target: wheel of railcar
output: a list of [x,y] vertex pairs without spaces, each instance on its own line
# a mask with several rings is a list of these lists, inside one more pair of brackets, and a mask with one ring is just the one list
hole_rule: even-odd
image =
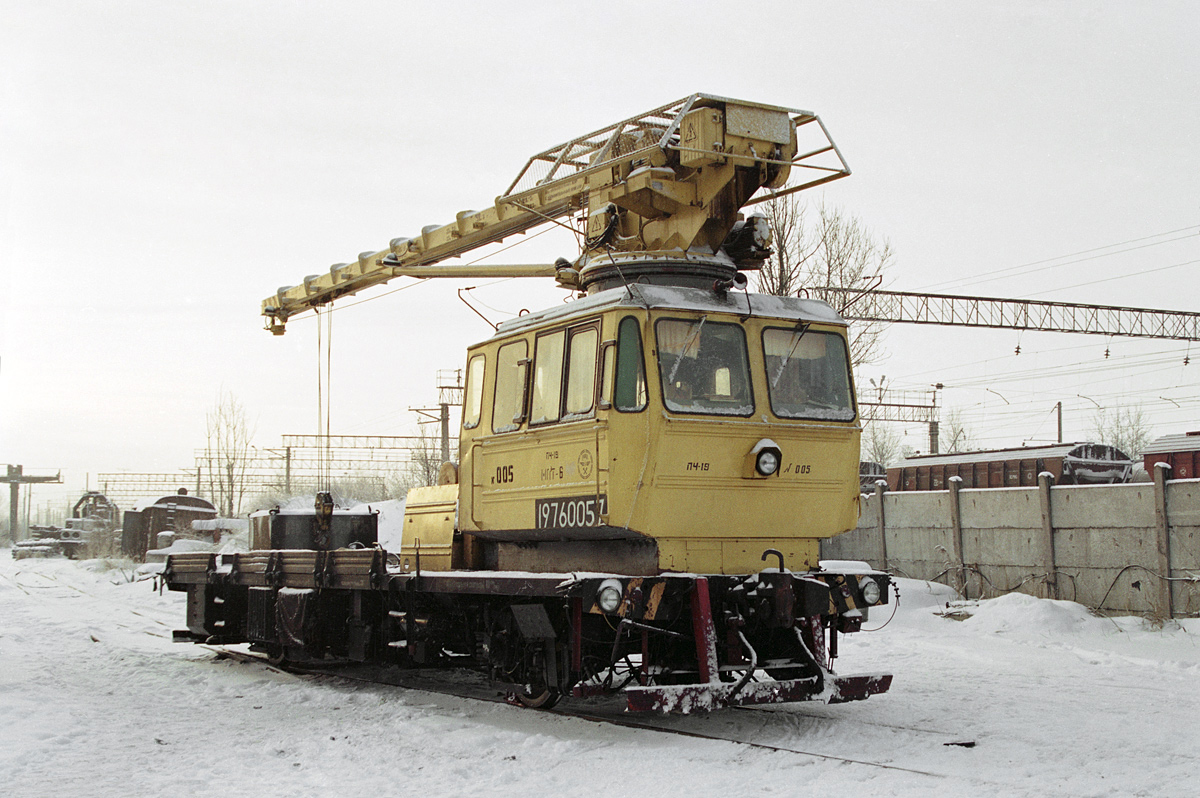
[[288,662],[287,651],[286,647],[280,644],[268,644],[266,651],[267,656],[267,660],[272,666],[279,667],[285,666]]
[[510,683],[512,695],[524,706],[535,708],[551,708],[562,698],[560,692],[548,676],[548,663],[552,661],[553,651],[548,649],[554,642],[547,640],[529,640],[522,635],[512,609],[504,611],[492,625],[489,632],[488,658],[493,678]]
[[547,649],[552,643],[545,641],[527,641],[522,638],[524,652],[522,667],[524,674],[524,683],[517,685],[517,699],[525,706],[533,708],[550,708],[557,704],[561,697],[559,690],[547,683]]
[[545,688],[538,692],[532,691],[526,686],[519,686],[515,694],[517,699],[523,706],[531,708],[543,708],[548,709],[554,707],[561,698],[561,694],[557,689]]

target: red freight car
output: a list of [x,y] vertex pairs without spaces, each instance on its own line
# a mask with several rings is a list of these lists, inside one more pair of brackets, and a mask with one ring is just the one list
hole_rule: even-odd
[[1172,468],[1169,479],[1190,479],[1200,475],[1200,430],[1180,434],[1167,435],[1153,441],[1143,452],[1143,464],[1148,473],[1153,474],[1154,464],[1160,462],[1168,463]]
[[1056,484],[1069,485],[1126,483],[1131,480],[1134,462],[1126,455],[1111,445],[1094,443],[1071,443],[1056,445],[912,457],[887,470],[888,488],[893,491],[944,490],[952,476],[961,476],[964,488],[991,488],[1036,486],[1039,473],[1046,471],[1054,476]]

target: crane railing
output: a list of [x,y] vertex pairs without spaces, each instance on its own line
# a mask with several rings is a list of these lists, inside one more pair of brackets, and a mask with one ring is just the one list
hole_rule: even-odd
[[[279,335],[289,317],[398,277],[556,276],[555,264],[520,265],[473,264],[444,266],[441,262],[583,211],[598,196],[603,203],[628,180],[627,193],[650,192],[663,199],[639,208],[633,201],[628,209],[635,213],[707,215],[712,180],[699,189],[701,167],[711,164],[757,165],[793,179],[790,185],[754,199],[750,203],[816,186],[848,175],[850,170],[818,117],[810,112],[700,94],[693,95],[571,140],[531,157],[503,195],[483,210],[462,210],[451,224],[425,226],[417,236],[394,238],[385,250],[363,252],[352,262],[334,264],[327,273],[310,275],[299,285],[283,287],[261,303],[268,329]],[[686,126],[687,115],[707,108],[722,110],[722,131],[715,140],[694,136],[695,129],[708,132],[704,125]],[[675,171],[658,169],[668,162],[667,152],[673,152],[678,167]]]

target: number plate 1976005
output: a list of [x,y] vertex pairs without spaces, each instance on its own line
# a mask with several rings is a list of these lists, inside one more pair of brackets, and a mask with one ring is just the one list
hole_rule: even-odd
[[569,497],[535,500],[536,529],[580,528],[596,526],[602,523],[601,515],[607,515],[607,498],[605,494]]

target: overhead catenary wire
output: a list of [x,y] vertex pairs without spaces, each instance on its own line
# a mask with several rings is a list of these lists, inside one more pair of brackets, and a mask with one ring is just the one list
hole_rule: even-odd
[[[962,287],[1029,274],[1079,263],[1187,239],[1200,234],[1200,225],[1184,227],[1066,254],[977,274],[967,280],[957,279],[928,284],[918,289],[924,291],[951,286]],[[1142,242],[1187,231],[1196,231],[1187,235],[1130,248],[1111,252],[1101,252],[1104,250]],[[1067,261],[1066,259],[1088,254],[1090,257]]]
[[[952,370],[984,365],[997,360],[1007,359],[1007,356],[997,357],[993,356],[971,361],[919,371],[910,372],[908,376],[911,378],[929,375],[936,375],[941,376]],[[1026,356],[1051,354],[1082,350],[1093,349],[1098,346],[1094,339],[1082,343],[1065,346],[1039,348],[1034,351],[1023,350]],[[1177,350],[1162,349],[1147,353],[1145,355],[1165,355]],[[1046,334],[1061,337],[1062,333],[1055,332]],[[1190,341],[1187,346],[1190,350]]]
[[[972,448],[1003,448],[1015,445],[1018,437],[1025,444],[1035,442],[1052,443],[1052,436],[1037,437],[1055,411],[1056,400],[1063,400],[1064,409],[1075,419],[1076,432],[1065,432],[1065,438],[1078,440],[1096,432],[1080,430],[1081,419],[1088,418],[1092,427],[1103,422],[1097,420],[1092,405],[1073,401],[1074,389],[1065,394],[1060,387],[1028,390],[1021,387],[1037,376],[1052,377],[1061,373],[1061,369],[1052,368],[1031,374],[1025,371],[988,375],[969,384],[955,383],[946,387],[981,391],[986,386],[1000,386],[1013,405],[1004,405],[986,398],[974,404],[948,401],[944,407],[953,409],[955,420],[971,430]],[[1099,400],[1106,407],[1152,408],[1153,419],[1146,419],[1147,424],[1167,428],[1182,425],[1192,428],[1200,399],[1181,396],[1160,399],[1147,393],[1143,384],[1159,375],[1175,374],[1181,367],[1172,359],[1166,364],[1137,365],[1134,357],[1124,366],[1120,382],[1130,386],[1123,390],[1088,390],[1093,401]],[[1111,371],[1111,367],[1077,369],[1078,376]]]
[[1063,286],[1038,292],[1027,292],[1023,298],[1030,298],[1067,290],[1095,285],[1102,283],[1145,276],[1145,275],[1200,263],[1200,258],[1189,261],[1153,268],[1136,271],[1110,277],[1088,281],[1067,286]]
[[[1093,359],[976,376],[954,380],[952,374],[1003,360],[991,358],[909,374],[919,385],[921,376],[930,375],[956,388],[1006,386],[1006,392],[1013,390],[1012,386],[1039,379],[1080,378],[1092,375],[1112,375],[1115,366],[1125,381],[1146,379],[1177,372],[1176,382],[1186,382],[1187,374],[1181,370],[1190,360],[1190,352],[1171,349],[1129,355],[1118,359],[1108,358],[1099,364]],[[1200,226],[1188,226],[1079,251],[980,274],[977,279],[946,281],[933,286],[962,286],[1044,271],[1194,238],[1200,233]],[[1023,295],[1027,297],[1039,296],[1192,266],[1200,260],[1185,261],[1134,271],[1111,277],[1104,277]],[[1145,390],[1091,392],[1110,401],[1132,401],[1140,405],[1145,403]],[[964,413],[963,417],[975,417],[994,426],[997,417],[1014,418],[1015,414],[998,413],[993,409],[985,413]],[[1048,352],[1091,348],[1095,344],[1081,344],[1070,347],[1060,347]],[[1029,397],[1043,397],[1054,389],[1024,391]],[[1033,417],[1044,418],[1041,405],[1032,411]],[[1180,418],[1183,414],[1177,413],[1161,414],[1165,418]],[[1027,344],[1022,343],[1025,355],[1049,353],[1029,353]],[[1103,384],[1109,385],[1113,381],[1106,379]]]
[[[912,372],[906,376],[919,391],[926,387],[923,378],[935,376],[951,388],[975,388],[1017,384],[1016,393],[1037,394],[1041,391],[1022,389],[1032,379],[1080,376],[1101,373],[1111,374],[1120,369],[1125,379],[1175,371],[1186,367],[1178,351],[1158,350],[1156,351],[1114,356],[1099,362],[1094,358],[1063,364],[1049,364],[1040,366],[954,378],[954,372],[1010,362],[1011,357],[990,358],[923,371]],[[1070,350],[1069,349],[1050,350],[1042,355]],[[1040,353],[1025,353],[1022,357],[1027,358]]]

